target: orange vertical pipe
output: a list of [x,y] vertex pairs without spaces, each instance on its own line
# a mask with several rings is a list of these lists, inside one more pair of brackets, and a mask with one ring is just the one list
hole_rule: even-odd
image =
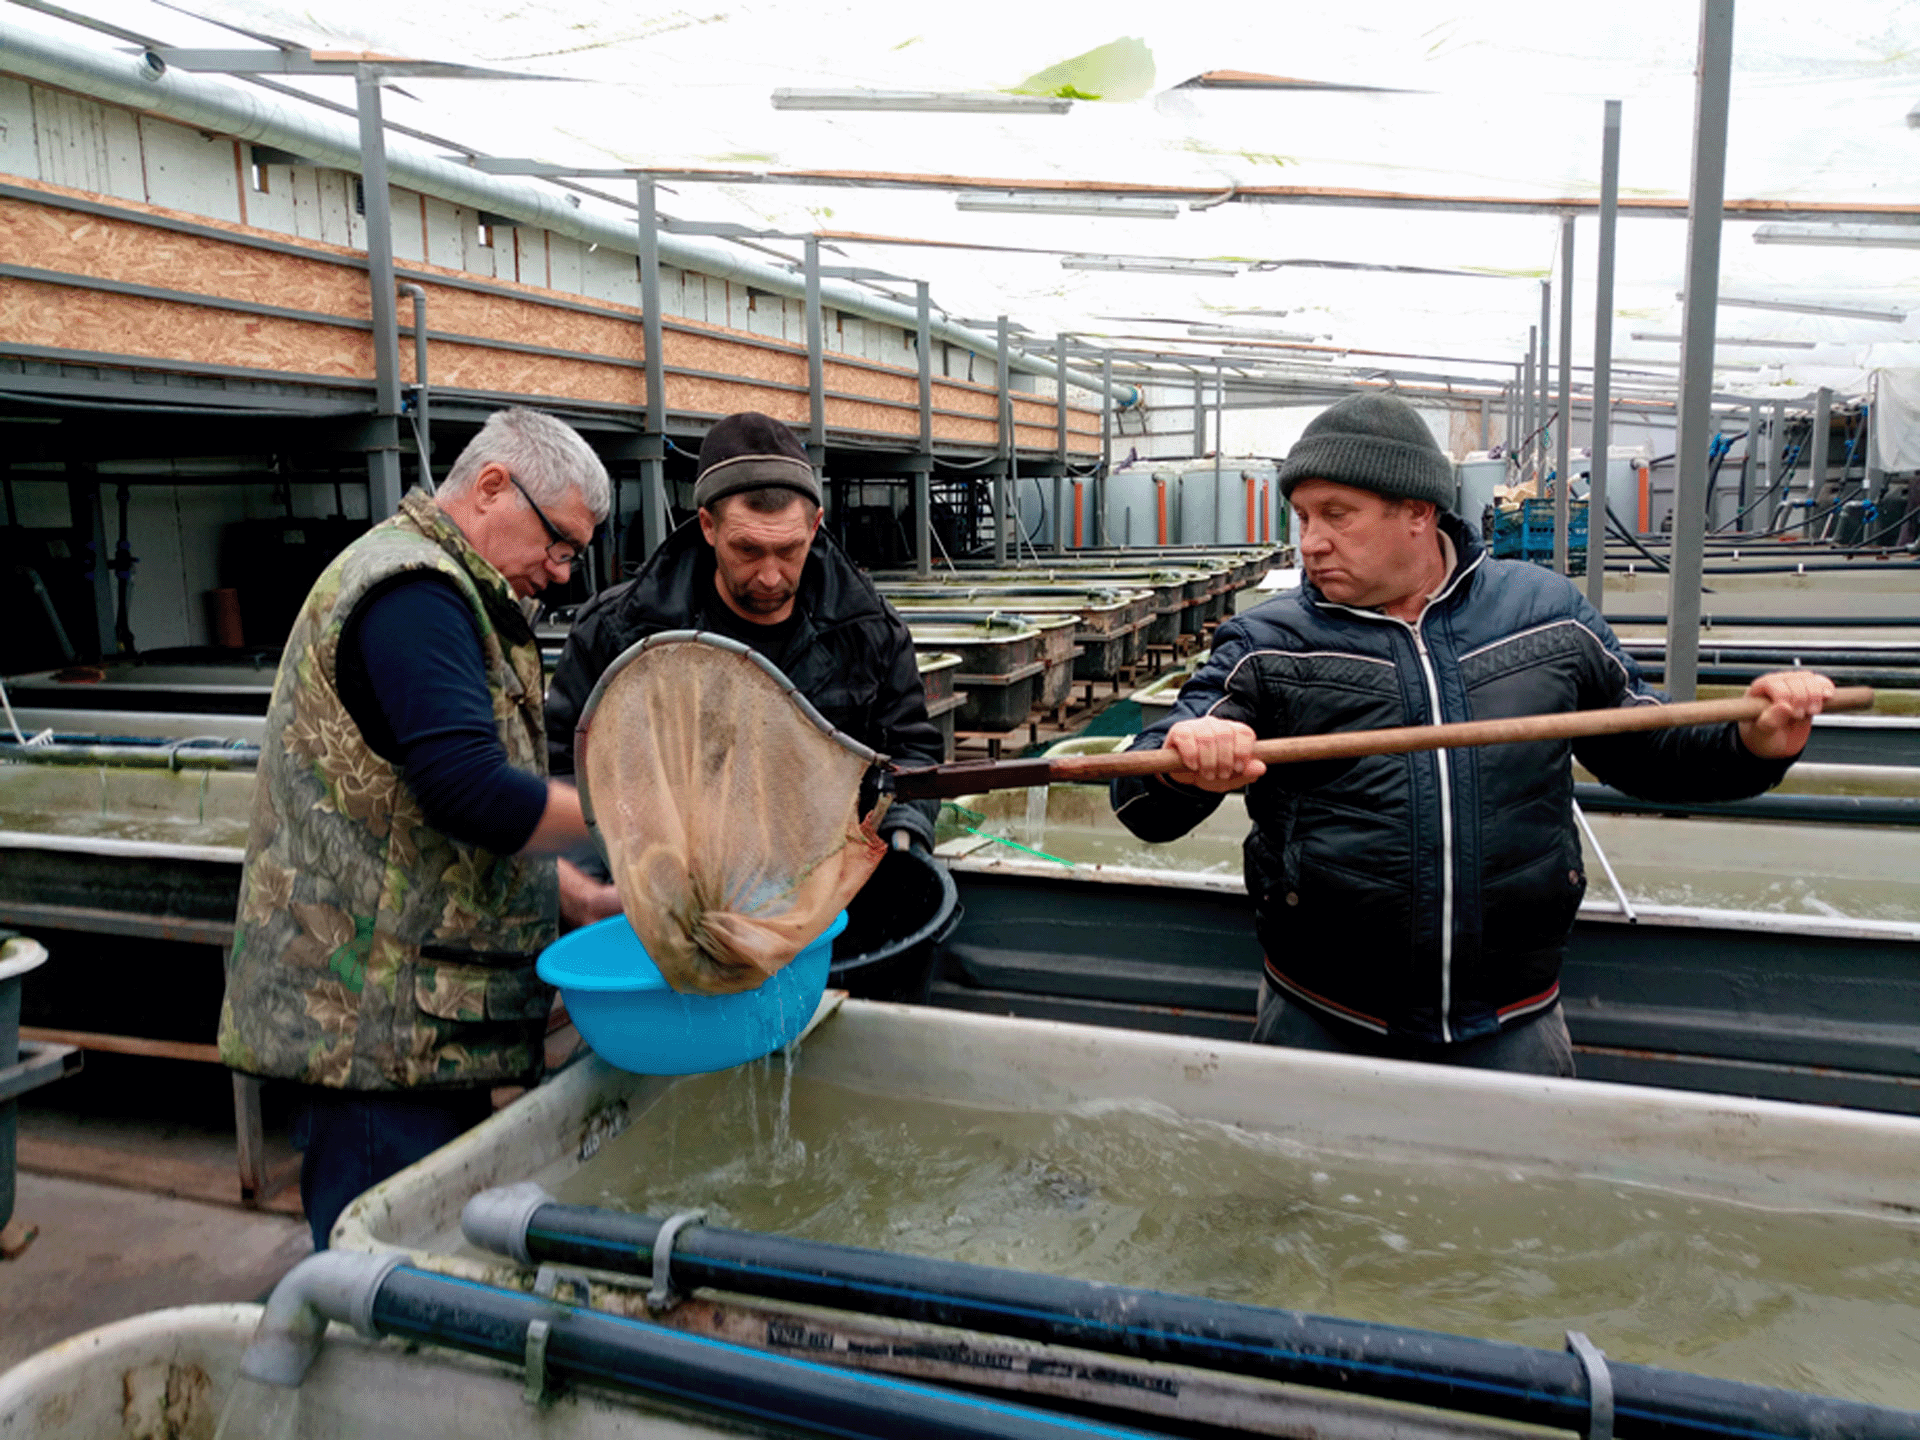
[[1260,488],[1260,534],[1259,538],[1261,543],[1270,543],[1269,489],[1263,484]]
[[1076,480],[1071,482],[1072,494],[1072,547],[1081,548],[1083,544],[1082,517],[1082,482]]
[[1163,546],[1168,544],[1167,487],[1165,481],[1156,480],[1157,520],[1157,544]]
[[1252,475],[1243,475],[1246,495],[1246,527],[1245,534],[1248,542],[1252,542],[1255,534],[1255,516],[1256,502],[1255,498],[1256,480]]
[[1642,463],[1638,468],[1638,533],[1643,534],[1651,533],[1650,467]]

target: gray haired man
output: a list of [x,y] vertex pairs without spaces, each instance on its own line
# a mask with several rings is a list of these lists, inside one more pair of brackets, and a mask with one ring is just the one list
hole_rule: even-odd
[[323,1249],[337,1215],[356,1195],[453,1138],[489,1113],[490,1088],[537,1078],[552,995],[532,967],[563,919],[577,925],[617,911],[615,891],[552,857],[587,838],[576,791],[547,779],[541,659],[531,626],[535,594],[568,575],[608,509],[609,481],[600,460],[571,428],[540,412],[515,408],[494,414],[459,458],[439,494],[409,493],[398,513],[355,541],[322,572],[293,624],[270,702],[220,1026],[221,1058],[235,1070],[297,1083],[295,1139],[303,1146],[302,1197],[316,1246]]

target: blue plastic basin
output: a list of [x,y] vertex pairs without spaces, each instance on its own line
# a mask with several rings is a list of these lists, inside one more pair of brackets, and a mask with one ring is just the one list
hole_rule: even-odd
[[825,988],[834,940],[849,922],[844,910],[796,958],[756,990],[728,995],[683,995],[670,989],[624,916],[616,916],[573,932],[548,947],[538,959],[538,975],[561,991],[573,1023],[594,1052],[611,1065],[633,1073],[659,1075],[704,1073],[742,1064],[782,1048],[797,1038],[816,1010]]

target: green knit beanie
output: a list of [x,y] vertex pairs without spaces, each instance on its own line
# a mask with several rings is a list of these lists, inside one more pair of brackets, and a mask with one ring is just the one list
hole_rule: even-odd
[[1279,470],[1279,484],[1286,498],[1302,480],[1320,479],[1365,489],[1389,498],[1428,500],[1444,511],[1452,505],[1457,487],[1453,464],[1439,448],[1426,424],[1414,408],[1390,394],[1359,393],[1339,401],[1309,423]]

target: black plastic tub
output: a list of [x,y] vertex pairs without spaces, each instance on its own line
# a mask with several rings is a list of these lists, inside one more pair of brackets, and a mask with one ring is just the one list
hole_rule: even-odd
[[864,999],[923,1002],[928,994],[939,947],[958,923],[960,912],[956,887],[945,866],[917,850],[890,850],[867,883],[848,905],[848,925],[834,944],[828,984]]

